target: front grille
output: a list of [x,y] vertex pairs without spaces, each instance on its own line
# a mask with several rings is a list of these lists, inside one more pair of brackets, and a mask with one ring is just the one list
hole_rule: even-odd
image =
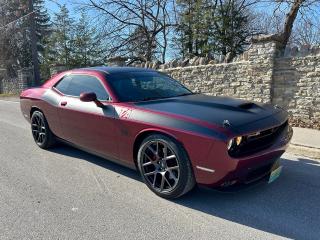
[[244,137],[244,139],[240,145],[235,148],[231,149],[230,153],[229,151],[230,156],[235,157],[241,157],[256,153],[265,149],[266,149],[271,146],[281,133],[286,127],[287,127],[288,123],[286,120],[286,122],[279,126],[272,128],[259,132],[259,134],[255,134],[249,135]]

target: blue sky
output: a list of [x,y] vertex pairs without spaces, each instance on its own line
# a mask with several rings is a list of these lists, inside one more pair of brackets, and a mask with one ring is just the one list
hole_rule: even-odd
[[[61,5],[66,4],[67,8],[70,10],[74,9],[73,8],[72,3],[71,5],[70,1],[64,0],[55,0],[53,1],[49,0],[44,1],[46,2],[46,6],[48,10],[49,13],[52,14],[55,12],[57,12],[59,8],[58,5],[59,4]],[[54,3],[57,2],[58,4]]]
[[[47,7],[50,14],[52,14],[58,10],[58,6],[56,3],[60,4],[61,5],[66,4],[66,5],[70,11],[71,10],[74,8],[74,4],[71,3],[74,2],[80,1],[76,0],[68,0],[46,0],[46,7]],[[255,7],[258,11],[266,12],[270,14],[273,12],[274,8],[274,4],[264,2],[266,3],[262,3]],[[319,11],[320,10],[320,6],[318,6]],[[74,14],[74,11],[72,11],[70,12]]]
[[[76,10],[77,4],[75,4],[85,0],[45,0],[48,11],[51,15],[53,18],[54,13],[58,12],[59,10],[59,5],[66,5],[70,12],[70,16],[76,21],[78,17],[79,19],[79,11],[77,8]],[[256,11],[262,13],[267,13],[268,15],[272,15],[275,8],[275,4],[270,2],[266,2],[260,1],[262,2],[254,6],[254,11]],[[174,58],[175,50],[173,50],[173,52],[168,51],[167,54],[167,58]],[[317,17],[320,10],[320,3],[316,8],[315,12],[317,12]],[[284,5],[282,5],[282,8],[280,8],[283,12],[287,12],[288,8],[285,9]],[[90,15],[94,18],[94,13],[92,16],[89,12],[89,17]],[[319,26],[319,23],[315,23]],[[310,12],[308,14],[310,17]],[[315,21],[318,22],[318,20]]]
[[[72,3],[73,1],[63,0],[46,0],[46,6],[50,14],[54,14],[53,13],[58,11],[58,4],[62,5],[65,4],[72,14],[75,14],[75,11],[72,11],[74,7],[75,4]],[[267,3],[262,3],[261,6],[256,7],[257,10],[262,11],[269,13],[272,13],[273,9],[273,4]],[[74,2],[78,2],[76,1],[74,1]],[[74,15],[73,17],[75,17]]]

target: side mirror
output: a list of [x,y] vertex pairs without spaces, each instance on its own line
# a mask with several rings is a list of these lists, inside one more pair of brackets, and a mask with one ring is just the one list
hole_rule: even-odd
[[95,93],[91,92],[88,93],[84,92],[85,93],[81,93],[80,96],[80,100],[84,102],[93,102],[97,101],[97,97]]
[[96,94],[93,92],[89,92],[87,93],[85,92],[80,94],[80,100],[83,102],[95,102],[95,104],[99,107],[103,108],[104,106],[97,98]]

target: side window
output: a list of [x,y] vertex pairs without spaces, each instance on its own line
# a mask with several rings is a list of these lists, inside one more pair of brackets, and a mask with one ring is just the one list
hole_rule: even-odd
[[[80,75],[72,75],[67,77],[60,81],[56,87],[59,91],[67,95],[72,96],[79,97],[81,93],[86,92],[92,92],[96,93],[98,99],[101,100],[109,100],[109,96],[106,91],[101,82],[96,78],[92,76]],[[66,89],[64,88],[67,83]],[[70,77],[70,79],[66,79],[69,78]],[[61,88],[60,86],[61,83]]]
[[61,80],[58,83],[58,84],[54,87],[62,93],[68,95],[69,95],[68,92],[69,85],[72,79],[72,77],[71,76],[67,76],[65,77]]

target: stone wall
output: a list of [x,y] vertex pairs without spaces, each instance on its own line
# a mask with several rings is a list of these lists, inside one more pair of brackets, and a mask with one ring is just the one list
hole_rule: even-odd
[[200,92],[210,95],[222,95],[263,102],[271,102],[271,90],[270,79],[272,78],[273,72],[274,59],[276,52],[275,43],[261,43],[257,43],[251,46],[247,53],[247,57],[238,62],[214,64],[165,69],[160,69],[160,71],[164,71],[180,81],[193,91]]
[[311,55],[304,57],[276,58],[273,81],[273,86],[274,86],[272,102],[286,108],[292,115],[292,119],[295,125],[300,126],[320,129],[320,54],[316,55]]
[[[193,91],[201,92],[210,95],[222,95],[261,102],[270,102],[283,107],[289,111],[291,122],[296,126],[320,129],[320,51],[315,48],[307,54],[301,54],[296,49],[292,55],[286,53],[285,57],[278,57],[277,46],[275,42],[254,41],[249,49],[244,55],[245,57],[235,62],[168,68],[159,65],[159,70],[167,73],[179,80]],[[166,66],[173,66],[170,63]]]
[[0,94],[4,93],[5,94],[18,94],[23,90],[34,85],[34,81],[33,68],[29,68],[27,69],[22,69],[17,71],[18,75],[17,77],[10,77],[7,75],[5,70],[0,71]]
[[18,89],[20,89],[19,86],[18,78],[9,78],[7,77],[3,79],[1,85],[1,93],[10,94],[17,94],[19,93]]

